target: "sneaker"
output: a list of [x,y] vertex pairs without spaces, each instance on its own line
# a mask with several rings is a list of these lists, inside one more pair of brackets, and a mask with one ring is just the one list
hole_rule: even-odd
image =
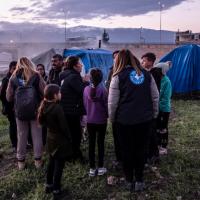
[[35,160],[34,162],[36,169],[41,169],[43,164],[43,163],[41,159],[39,160]]
[[45,184],[45,193],[48,193],[46,194],[53,192],[53,184]]
[[168,153],[167,148],[160,147],[159,152],[160,155],[167,155]]
[[90,168],[89,172],[89,176],[92,177],[96,176],[96,169]]
[[105,174],[106,172],[107,174],[107,169],[103,167],[102,168],[98,168],[98,175],[100,176]]
[[18,161],[18,169],[20,170],[24,170],[25,168],[25,162],[23,161]]
[[143,191],[145,189],[145,185],[144,182],[136,182],[135,185],[135,192]]

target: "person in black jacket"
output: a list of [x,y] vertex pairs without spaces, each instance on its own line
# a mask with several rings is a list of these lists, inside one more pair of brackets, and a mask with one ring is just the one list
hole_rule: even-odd
[[49,155],[49,160],[47,168],[46,183],[46,187],[45,189],[46,193],[54,192],[53,193],[54,196],[58,196],[61,192],[61,183],[62,173],[65,165],[65,161],[70,160],[72,153],[71,142],[71,138],[70,134],[65,117],[62,107],[58,104],[61,97],[60,90],[59,86],[55,84],[50,84],[45,87],[44,94],[44,98],[40,106],[38,114],[38,120],[41,125],[45,125],[48,129],[47,140],[46,151]]
[[62,70],[63,64],[63,57],[59,54],[55,54],[52,59],[52,66],[53,66],[49,72],[49,77],[47,83],[50,84],[55,84],[60,85],[59,75]]
[[0,90],[0,99],[2,102],[2,112],[8,119],[10,124],[9,125],[9,131],[10,139],[12,144],[12,148],[13,147],[15,151],[17,147],[17,129],[15,117],[14,112],[14,103],[12,102],[8,102],[6,98],[6,91],[8,84],[10,78],[16,67],[17,62],[16,61],[12,61],[9,65],[9,70],[6,76],[3,78]]
[[83,104],[83,92],[85,85],[81,76],[80,73],[82,70],[82,65],[79,60],[79,57],[75,56],[69,56],[65,64],[65,71],[64,71],[60,74],[61,90],[61,104],[62,106],[68,123],[72,138],[73,158],[76,159],[80,159],[82,162],[83,158],[82,153],[80,149],[81,137],[82,137],[80,120],[81,116],[85,114],[85,112]]

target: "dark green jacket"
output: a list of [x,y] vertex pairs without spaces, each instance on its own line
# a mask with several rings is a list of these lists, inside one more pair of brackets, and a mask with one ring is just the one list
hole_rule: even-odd
[[47,102],[49,103],[45,103],[44,108],[42,111],[42,114],[39,120],[41,124],[46,126],[48,130],[47,137],[47,142],[46,144],[47,152],[53,156],[54,155],[58,156],[61,158],[66,158],[71,156],[72,155],[72,151],[71,138],[66,119],[65,118],[63,110],[61,106],[57,103],[51,102]]

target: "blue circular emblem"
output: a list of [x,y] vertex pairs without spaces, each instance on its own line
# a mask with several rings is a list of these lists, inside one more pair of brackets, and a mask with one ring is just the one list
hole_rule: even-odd
[[130,79],[133,84],[138,85],[142,84],[144,81],[144,74],[143,73],[140,75],[137,74],[135,70],[133,70],[130,74]]

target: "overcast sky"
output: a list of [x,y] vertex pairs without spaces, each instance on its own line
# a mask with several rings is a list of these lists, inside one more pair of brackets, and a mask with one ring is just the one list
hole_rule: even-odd
[[[139,28],[141,27],[146,28],[159,29],[160,17],[160,6],[158,3],[159,0],[0,0],[0,30],[16,28],[16,22],[19,29],[29,22],[33,23],[29,26],[35,26],[39,23],[64,27],[65,15],[67,19],[67,27],[83,25],[110,28],[122,27],[127,28]],[[179,29],[182,31],[190,29],[194,32],[200,32],[200,25],[197,21],[200,17],[200,0],[160,0],[162,7],[162,29],[176,31]]]

